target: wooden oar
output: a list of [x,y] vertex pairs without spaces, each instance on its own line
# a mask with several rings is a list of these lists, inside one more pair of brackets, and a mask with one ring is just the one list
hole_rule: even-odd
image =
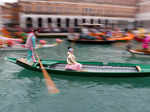
[[52,44],[42,45],[43,44],[38,45],[36,49],[40,48],[53,47],[54,47],[62,43],[64,41],[58,38],[56,40],[56,43]]
[[59,93],[59,90],[57,89],[55,84],[52,80],[50,76],[41,62],[41,61],[36,51],[35,50],[35,54],[37,58],[40,65],[41,69],[43,73],[43,75],[45,79],[46,84],[48,89],[48,92],[54,94]]
[[58,44],[59,43],[55,43],[53,44],[42,45],[38,45],[36,49],[40,48],[53,47],[57,46]]

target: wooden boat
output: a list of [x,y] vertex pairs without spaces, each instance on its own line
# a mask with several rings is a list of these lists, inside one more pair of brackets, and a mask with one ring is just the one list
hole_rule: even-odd
[[[85,76],[96,77],[135,77],[150,76],[150,65],[135,64],[123,63],[109,63],[105,64],[102,62],[81,62],[79,63],[83,64],[83,70],[79,72],[80,71],[73,71],[65,70],[66,61],[48,60],[42,60],[42,63],[47,71],[54,74],[60,75],[77,76],[82,76],[87,77]],[[8,61],[16,64],[30,70],[37,71],[41,71],[41,70],[40,66],[38,62],[31,65],[27,63],[23,60],[25,59],[20,59],[9,57],[7,57],[7,59]]]
[[124,41],[128,41],[133,40],[134,36],[134,35],[131,34],[131,35],[123,37],[110,37],[105,40],[104,39],[98,40],[99,39],[95,40],[83,39],[73,40],[68,38],[68,41],[80,43],[103,43],[101,44],[106,43],[110,43]]
[[67,40],[71,42],[82,43],[92,43],[103,44],[107,44],[115,42],[115,40],[91,40],[85,39],[73,40],[69,40],[69,39]]
[[129,52],[133,54],[144,55],[150,55],[150,50],[146,50],[138,49],[128,49],[128,53]]
[[42,37],[55,38],[66,38],[68,34],[69,33],[42,33],[36,32],[37,37]]
[[119,41],[129,41],[134,39],[134,35],[132,34],[127,34],[130,36],[118,37],[112,37],[111,39],[111,37],[107,39],[110,40],[114,40],[118,42]]
[[134,39],[138,42],[143,42],[144,38],[135,37]]

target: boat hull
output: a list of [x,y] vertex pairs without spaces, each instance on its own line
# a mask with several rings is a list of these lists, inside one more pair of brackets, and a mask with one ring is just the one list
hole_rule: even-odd
[[41,37],[50,38],[67,38],[68,34],[69,33],[36,33],[37,35],[37,37],[41,38],[39,37],[43,38]]
[[143,38],[135,37],[135,40],[138,42],[143,42],[144,39]]
[[[118,71],[120,72],[110,72],[109,70],[104,72],[93,72],[84,70],[79,72],[75,71],[61,70],[50,68],[47,67],[49,66],[53,66],[58,63],[61,64],[59,63],[64,64],[66,64],[65,61],[61,61],[51,60],[47,61],[43,60],[42,62],[45,67],[46,70],[50,73],[52,73],[56,75],[61,75],[74,76],[91,77],[143,77],[150,76],[150,65],[131,64],[124,63],[120,64],[122,63],[109,63],[106,65],[102,64],[104,63],[96,62],[79,62],[84,66],[88,64],[89,66],[93,66],[93,68],[96,64],[97,65],[101,67],[107,67],[107,68],[111,66],[114,67],[131,67],[131,68],[135,67],[135,71],[124,72]],[[32,65],[27,64],[14,58],[7,58],[7,60],[18,65],[30,70],[37,71],[41,72],[41,70],[39,66],[38,67],[39,63],[35,63]],[[137,68],[138,66],[138,70]]]
[[79,43],[95,43],[104,44],[108,44],[116,42],[126,42],[132,40],[133,40],[134,37],[126,37],[118,38],[112,37],[114,38],[109,38],[106,40],[90,40],[86,39],[72,40],[68,39],[68,41]]
[[68,41],[72,42],[81,43],[94,44],[108,44],[116,42],[115,40],[69,40],[68,38]]
[[131,54],[144,55],[149,55],[150,57],[150,51],[143,50],[137,49],[128,49],[128,52],[132,53]]

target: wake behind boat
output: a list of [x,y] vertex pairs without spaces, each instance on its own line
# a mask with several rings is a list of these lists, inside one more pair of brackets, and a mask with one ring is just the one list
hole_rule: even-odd
[[[111,63],[105,64],[102,62],[81,62],[79,63],[83,64],[83,70],[81,71],[71,71],[65,70],[66,61],[48,60],[42,60],[42,63],[47,71],[51,73],[62,75],[75,76],[81,76],[88,77],[86,76],[95,77],[135,77],[150,76],[150,65],[135,64],[125,63]],[[7,59],[8,61],[16,64],[30,70],[37,71],[41,71],[41,70],[40,66],[38,62],[36,62],[31,65],[27,63],[21,59],[14,58],[10,57],[7,57]]]

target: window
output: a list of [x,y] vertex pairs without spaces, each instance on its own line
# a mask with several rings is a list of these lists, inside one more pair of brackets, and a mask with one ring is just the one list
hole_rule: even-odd
[[52,23],[52,19],[50,18],[48,18],[48,24],[51,23]]
[[98,24],[101,24],[101,20],[99,18],[98,20]]
[[86,19],[82,19],[82,23],[86,23]]
[[24,11],[26,12],[30,12],[32,9],[32,7],[30,6],[24,6]]
[[38,18],[38,27],[42,27],[42,18]]
[[74,26],[77,27],[78,25],[78,19],[75,19],[74,22]]
[[68,17],[66,20],[66,27],[69,27],[70,25],[70,19]]
[[91,24],[94,24],[94,20],[92,19],[90,20]]
[[41,6],[36,6],[36,12],[41,12],[43,10]]
[[48,7],[48,12],[51,13],[53,12],[53,8],[52,7]]
[[57,20],[57,26],[60,27],[61,27],[61,19],[59,17]]
[[47,19],[48,27],[51,27],[52,21],[52,19],[50,18]]
[[33,26],[32,23],[32,18],[28,17],[26,20],[26,26],[27,28],[31,28]]

